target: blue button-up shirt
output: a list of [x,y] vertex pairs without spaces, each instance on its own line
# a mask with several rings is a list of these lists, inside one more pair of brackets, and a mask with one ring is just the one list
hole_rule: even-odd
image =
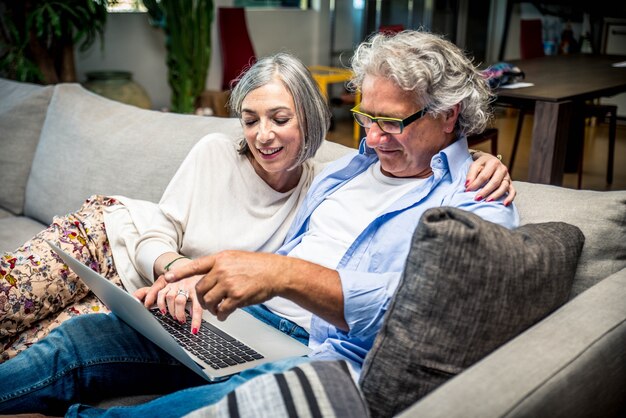
[[[309,344],[314,351],[312,355],[317,358],[346,359],[359,372],[365,358],[372,345],[400,279],[410,247],[413,233],[423,213],[431,207],[451,206],[472,212],[488,220],[510,228],[518,226],[519,216],[514,206],[505,207],[501,201],[475,201],[476,192],[466,192],[464,184],[472,159],[468,151],[466,138],[461,138],[434,156],[430,161],[433,175],[393,203],[367,226],[350,246],[336,267],[341,279],[344,302],[344,317],[350,328],[349,332],[342,331],[315,315],[312,320]],[[298,245],[307,229],[312,213],[325,198],[364,171],[378,160],[377,154],[362,141],[359,152],[345,156],[329,165],[314,181],[287,235],[285,243],[277,253],[285,255]],[[350,222],[350,213],[344,213],[345,218],[345,222]]]

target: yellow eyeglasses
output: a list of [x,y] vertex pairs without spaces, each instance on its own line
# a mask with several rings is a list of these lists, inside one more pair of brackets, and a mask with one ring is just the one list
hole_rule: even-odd
[[374,117],[365,113],[361,112],[355,107],[351,111],[355,120],[358,124],[366,129],[370,128],[375,121],[382,131],[391,134],[400,134],[406,126],[424,116],[428,111],[428,107],[424,107],[423,109],[404,119],[385,117]]

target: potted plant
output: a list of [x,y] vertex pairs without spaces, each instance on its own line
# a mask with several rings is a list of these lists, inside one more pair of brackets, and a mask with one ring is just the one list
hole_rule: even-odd
[[195,99],[204,91],[211,55],[211,31],[214,13],[214,0],[142,0],[150,15],[152,24],[163,29],[166,36],[166,43],[168,74],[168,82],[172,91],[171,104],[171,111],[179,113],[193,113],[195,109]]
[[19,0],[0,0],[0,76],[23,81],[51,84],[62,82],[77,82],[75,65],[74,46],[79,44],[81,52],[91,47],[98,36],[102,41],[107,15],[107,3],[116,2],[114,0]]

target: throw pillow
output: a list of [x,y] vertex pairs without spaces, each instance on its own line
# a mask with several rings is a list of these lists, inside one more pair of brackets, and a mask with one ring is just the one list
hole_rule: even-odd
[[2,192],[0,196],[0,206],[15,215],[21,215],[23,211],[26,186],[34,154],[38,144],[47,109],[53,90],[53,86],[44,86],[7,80],[0,78],[0,178],[2,182]]
[[360,384],[373,416],[393,416],[553,311],[567,300],[584,240],[580,228],[560,222],[524,225],[512,231],[458,208],[432,208],[425,212],[414,234],[403,276],[386,316],[384,324],[364,365]]
[[318,361],[302,364],[283,373],[261,375],[243,384],[217,403],[197,410],[185,416],[185,418],[216,417],[246,417],[263,418],[322,417],[359,418],[367,417],[367,409],[357,385],[353,380],[347,365],[344,361]]

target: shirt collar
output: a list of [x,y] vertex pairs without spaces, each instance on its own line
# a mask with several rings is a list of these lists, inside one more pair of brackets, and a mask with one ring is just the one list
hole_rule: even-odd
[[366,142],[366,137],[363,137],[360,143],[359,148],[359,154],[365,155],[367,156],[371,155],[376,154],[375,150],[367,145]]
[[[446,170],[450,171],[453,180],[456,180],[461,167],[470,155],[468,149],[467,139],[466,136],[462,136],[451,144],[432,157],[431,162],[431,167],[433,171],[438,170]],[[367,146],[364,137],[361,141],[359,148],[359,153],[367,156],[376,155],[374,149]]]
[[468,171],[462,168],[470,156],[466,136],[462,136],[451,144],[432,157],[431,162],[431,167],[434,173],[437,170],[442,170],[450,172],[453,182],[457,181],[459,176],[466,173]]

